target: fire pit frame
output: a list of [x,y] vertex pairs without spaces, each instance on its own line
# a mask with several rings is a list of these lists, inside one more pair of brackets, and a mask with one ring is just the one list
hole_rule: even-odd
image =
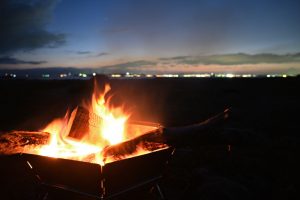
[[30,154],[19,154],[19,158],[27,165],[32,175],[37,181],[39,192],[38,199],[44,199],[47,194],[53,190],[59,190],[97,199],[110,199],[147,185],[152,185],[156,187],[162,199],[164,199],[161,189],[158,183],[163,176],[164,169],[175,149],[171,147],[169,147],[158,150],[142,155],[124,159],[109,163],[102,166],[98,164],[59,158],[54,158]]

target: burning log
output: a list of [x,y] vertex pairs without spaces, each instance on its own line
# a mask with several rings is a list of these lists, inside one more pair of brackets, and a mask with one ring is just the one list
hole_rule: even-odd
[[[106,146],[101,152],[104,163],[107,160],[118,160],[134,153],[141,149],[151,152],[155,150],[167,147],[168,145],[175,146],[180,146],[186,143],[190,143],[200,136],[202,141],[203,136],[208,135],[209,131],[219,125],[228,115],[229,109],[228,109],[221,113],[200,123],[181,127],[174,127],[150,126],[151,129],[144,129],[145,133],[123,142],[114,145]],[[39,146],[47,144],[49,140],[49,134],[41,132],[33,132],[15,131],[1,136],[0,139],[0,153],[5,154],[20,153],[24,152],[35,153],[35,146]],[[72,113],[68,121],[67,128],[68,137],[70,137],[81,140],[86,134],[93,132],[99,134],[100,127],[103,120],[102,118],[82,107],[77,107]],[[87,159],[94,157],[94,152],[90,155],[86,155]]]
[[49,134],[44,132],[40,132],[20,131],[11,131],[10,133],[4,134],[0,136],[0,155],[3,154],[3,155],[8,154],[18,153],[22,153],[24,152],[31,147],[34,149],[35,146],[47,144],[47,142],[49,138]]
[[228,117],[229,109],[226,109],[225,111],[214,116],[202,122],[191,125],[179,127],[161,127],[155,130],[121,143],[115,145],[107,146],[102,152],[104,159],[110,157],[121,157],[128,154],[134,153],[139,146],[145,144],[149,143],[160,144],[181,145],[186,140],[192,141],[198,136],[202,134],[214,127]]
[[[222,122],[228,117],[229,109],[226,110],[202,122],[186,126],[178,127],[158,127],[158,128],[136,137],[127,141],[105,147],[102,153],[104,159],[109,157],[113,157],[117,159],[133,153],[140,147],[148,149],[153,149],[153,146],[158,146],[164,144],[179,146],[190,141],[192,141],[197,137],[205,134],[209,130],[215,127]],[[98,132],[102,121],[101,117],[89,111],[82,107],[77,107],[72,113],[68,123],[68,128],[69,132],[68,136],[74,138],[78,139],[82,139],[86,133],[93,131]]]
[[101,117],[97,115],[92,112],[90,112],[86,109],[80,106],[78,106],[73,110],[69,119],[67,128],[68,134],[68,136],[74,138],[78,139],[82,139],[86,133],[91,133],[95,132],[97,133],[100,129],[100,128],[102,121]]

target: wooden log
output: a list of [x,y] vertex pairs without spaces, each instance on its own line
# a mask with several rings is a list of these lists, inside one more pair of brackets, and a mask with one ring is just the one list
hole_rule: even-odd
[[[190,141],[194,141],[195,137],[203,135],[208,130],[215,127],[222,122],[228,117],[229,109],[226,109],[225,111],[218,114],[202,122],[186,126],[180,127],[160,127],[144,134],[134,138],[115,145],[107,146],[102,152],[104,157],[121,157],[128,154],[134,153],[139,146],[145,146],[144,143],[163,144],[167,144],[175,146],[179,146]],[[78,139],[82,139],[87,133],[92,133],[99,134],[100,127],[102,122],[103,122],[102,118],[84,108],[79,106],[80,107],[75,108],[71,114],[70,118],[68,122],[68,136],[74,138]]]
[[142,144],[148,142],[159,143],[163,143],[171,145],[176,145],[174,146],[180,145],[184,142],[189,141],[194,141],[195,137],[205,133],[205,132],[214,127],[218,124],[224,121],[224,119],[228,118],[229,110],[230,109],[226,109],[225,111],[214,116],[202,122],[191,125],[179,127],[170,127],[168,128],[162,127],[155,130],[134,138],[130,140],[114,145],[108,146],[104,149],[102,153],[104,158],[109,157],[121,157],[125,155],[130,154],[136,151],[137,147]]
[[102,121],[103,121],[101,117],[97,115],[92,112],[90,112],[86,109],[80,106],[78,106],[73,110],[69,119],[67,128],[68,134],[68,136],[77,139],[82,139],[85,135],[89,133],[93,134],[93,133],[97,134],[99,132]]
[[49,140],[49,133],[41,132],[20,131],[11,131],[0,136],[0,154],[6,154],[23,153],[31,149],[34,149],[35,146],[39,146],[47,144]]
[[[108,146],[102,151],[104,158],[113,156],[114,157],[120,157],[135,152],[139,145],[148,146],[146,144],[165,144],[177,146],[182,144],[184,142],[193,141],[198,136],[204,135],[209,130],[224,121],[228,117],[229,109],[226,109],[225,111],[200,123],[181,127],[160,127],[144,134],[124,142],[114,145]],[[24,151],[24,147],[31,145],[41,145],[46,144],[49,138],[49,134],[40,132],[12,131],[12,132],[5,134],[0,137],[0,154],[20,153]],[[90,112],[82,107],[77,107],[72,113],[68,123],[69,137],[80,139],[88,132],[93,131],[99,132],[99,127],[103,120],[95,114]]]

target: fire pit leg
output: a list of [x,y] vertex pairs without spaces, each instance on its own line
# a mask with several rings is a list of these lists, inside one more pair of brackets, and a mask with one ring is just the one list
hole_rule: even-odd
[[162,189],[159,184],[158,182],[156,185],[155,183],[155,187],[158,193],[161,200],[166,200],[165,196]]
[[41,186],[43,185],[40,185],[37,192],[36,196],[36,200],[47,200],[48,199],[48,195],[50,193]]

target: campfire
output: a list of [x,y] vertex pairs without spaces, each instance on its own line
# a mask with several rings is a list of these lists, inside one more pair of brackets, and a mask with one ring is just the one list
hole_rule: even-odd
[[46,132],[50,136],[41,144],[23,145],[23,148],[18,148],[16,153],[27,153],[57,158],[61,158],[94,163],[102,165],[117,160],[145,154],[158,149],[168,148],[168,145],[160,143],[141,143],[136,146],[135,150],[121,156],[105,156],[106,149],[110,146],[123,142],[152,131],[156,131],[160,128],[159,124],[140,122],[127,122],[131,114],[125,112],[123,106],[111,106],[110,102],[111,96],[107,95],[111,88],[107,83],[101,93],[95,81],[94,93],[93,91],[92,99],[89,102],[83,101],[82,105],[75,108],[71,113],[67,112],[64,117],[56,119],[49,123],[40,133],[35,133],[38,135],[45,135]]
[[164,127],[158,124],[147,122],[139,122],[130,120],[130,113],[126,112],[123,105],[114,106],[111,102],[112,96],[109,95],[110,87],[107,83],[101,92],[95,83],[94,91],[90,101],[84,101],[70,112],[66,113],[64,117],[53,120],[42,130],[38,132],[12,131],[0,137],[0,153],[17,160],[31,172],[38,181],[39,185],[47,190],[61,190],[97,198],[109,198],[148,184],[155,184],[160,194],[161,190],[158,185],[158,180],[162,178],[163,169],[173,151],[175,146],[179,146],[188,139],[192,139],[199,135],[203,134],[217,123],[223,121],[228,115],[228,109],[213,117],[200,123],[179,127]]
[[[28,149],[24,152],[58,158],[63,158],[96,163],[101,165],[121,158],[113,157],[104,157],[105,149],[106,147],[120,143],[148,132],[158,129],[159,125],[156,124],[136,122],[130,123],[128,121],[130,114],[125,112],[122,106],[117,107],[111,106],[110,102],[111,96],[106,96],[110,90],[110,86],[106,84],[102,93],[100,93],[97,84],[95,84],[94,91],[90,102],[83,102],[81,106],[76,107],[70,114],[68,113],[62,118],[53,120],[42,132],[46,132],[50,134],[49,142],[45,145],[34,147],[36,148]],[[130,157],[144,154],[150,152],[148,146],[140,143],[135,150],[135,151],[123,156],[122,158]],[[156,146],[163,148],[168,146],[161,144]]]

